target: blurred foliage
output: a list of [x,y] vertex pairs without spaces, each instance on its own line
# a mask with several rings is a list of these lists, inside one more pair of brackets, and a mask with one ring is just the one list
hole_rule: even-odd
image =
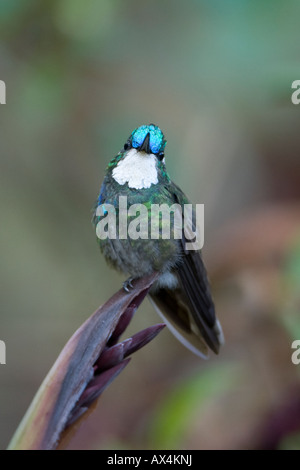
[[283,306],[283,315],[281,316],[283,323],[286,327],[291,337],[292,341],[296,339],[300,339],[300,292],[299,288],[300,272],[300,238],[297,238],[297,242],[292,245],[294,245],[290,251],[287,258],[285,270],[283,272],[285,283],[285,287],[287,291],[286,300]]
[[[225,393],[235,386],[235,376],[237,371],[234,371],[233,364],[229,366],[223,363],[222,366],[216,366],[203,370],[201,374],[190,377],[184,377],[180,383],[173,384],[174,390],[170,390],[163,399],[163,402],[157,407],[156,414],[153,421],[150,441],[152,449],[179,449],[183,437],[188,431],[190,424],[196,413],[198,414],[201,407],[205,407],[208,401],[214,400],[215,396]],[[201,413],[198,418],[201,419]]]
[[300,450],[300,433],[295,433],[293,434],[288,436],[282,441],[279,449],[282,450]]
[[[217,311],[225,330],[226,344],[219,356],[204,364],[188,352],[166,331],[143,351],[103,396],[96,411],[82,426],[69,448],[141,448],[168,443],[179,448],[258,448],[266,439],[268,417],[289,400],[299,384],[299,369],[290,360],[292,339],[300,339],[298,286],[300,282],[299,244],[295,240],[299,234],[300,170],[299,108],[291,103],[291,82],[299,77],[299,25],[300,3],[296,0],[264,2],[260,0],[192,0],[188,2],[162,0],[149,2],[110,0],[0,0],[0,79],[7,83],[7,104],[0,108],[1,169],[0,174],[1,317],[0,338],[7,344],[7,366],[0,366],[0,447],[5,447],[42,380],[67,339],[84,319],[120,287],[123,278],[109,269],[98,252],[90,214],[107,164],[123,145],[133,128],[152,121],[161,127],[167,138],[166,158],[169,174],[195,202],[205,203],[205,240],[204,255],[213,287]],[[132,323],[130,334],[158,321],[152,307],[145,302]],[[279,433],[283,448],[294,447],[288,428]],[[231,365],[244,371],[229,385]]]

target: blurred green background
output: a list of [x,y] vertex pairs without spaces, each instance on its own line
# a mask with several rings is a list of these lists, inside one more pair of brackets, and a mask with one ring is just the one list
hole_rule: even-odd
[[[102,396],[95,411],[85,420],[69,444],[69,449],[153,449],[300,448],[300,367],[291,363],[291,341],[300,338],[300,107],[291,104],[291,82],[300,78],[299,57],[299,29],[300,3],[296,0],[239,0],[141,1],[135,0],[0,0],[0,79],[7,83],[7,104],[0,106],[1,183],[0,188],[1,225],[0,232],[1,265],[0,339],[7,343],[7,365],[0,365],[0,448],[5,448],[37,389],[68,338],[85,319],[120,287],[123,277],[109,269],[99,252],[90,218],[108,161],[120,150],[133,128],[152,122],[160,126],[167,138],[166,159],[169,173],[195,203],[205,203],[205,239],[204,256],[211,281],[218,315],[224,328],[226,343],[219,356],[203,362],[182,347],[166,329],[133,359],[131,363]],[[146,299],[130,326],[127,335],[160,321]]]

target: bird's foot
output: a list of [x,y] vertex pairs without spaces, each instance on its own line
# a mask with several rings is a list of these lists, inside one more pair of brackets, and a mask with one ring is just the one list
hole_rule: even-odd
[[123,284],[123,288],[128,294],[130,291],[133,287],[132,281],[135,279],[132,277],[128,278]]

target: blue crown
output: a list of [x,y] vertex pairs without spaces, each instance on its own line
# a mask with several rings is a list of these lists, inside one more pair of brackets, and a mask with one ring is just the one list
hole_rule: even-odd
[[150,133],[149,146],[152,153],[156,154],[163,151],[166,144],[163,134],[159,127],[152,124],[149,125],[143,125],[134,130],[131,135],[132,139],[132,147],[137,148],[141,147],[144,141],[147,134]]

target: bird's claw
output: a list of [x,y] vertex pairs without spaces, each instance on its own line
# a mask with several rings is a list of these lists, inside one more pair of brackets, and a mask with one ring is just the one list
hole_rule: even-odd
[[133,282],[134,278],[131,277],[132,278],[128,278],[123,284],[123,289],[128,293],[131,291],[129,290],[133,288],[132,280]]

